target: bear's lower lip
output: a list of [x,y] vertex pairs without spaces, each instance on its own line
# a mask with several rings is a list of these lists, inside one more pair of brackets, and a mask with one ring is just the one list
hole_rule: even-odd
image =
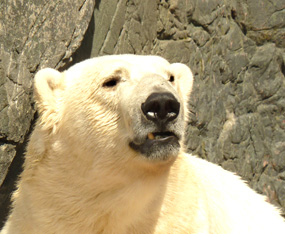
[[169,154],[171,154],[170,150],[168,149],[177,149],[177,152],[180,147],[179,140],[177,136],[173,134],[161,134],[159,138],[156,136],[160,134],[155,133],[155,138],[151,137],[148,136],[146,140],[141,144],[137,144],[133,142],[133,141],[129,143],[129,146],[136,151],[149,158],[153,158],[157,159],[161,158],[163,159],[167,158]]

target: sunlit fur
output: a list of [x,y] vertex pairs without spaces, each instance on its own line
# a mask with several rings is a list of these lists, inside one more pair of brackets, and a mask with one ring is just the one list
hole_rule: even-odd
[[[129,142],[137,137],[142,141],[144,135],[155,127],[144,119],[140,110],[140,105],[154,89],[162,89],[171,92],[181,104],[181,110],[174,126],[177,133],[181,134],[185,131],[187,115],[187,104],[193,81],[190,69],[183,64],[170,64],[160,57],[149,56],[119,55],[100,57],[84,61],[61,73],[52,69],[43,69],[35,76],[35,100],[40,115],[27,148],[24,170],[20,177],[17,190],[13,196],[13,207],[8,220],[1,234],[55,234],[102,233],[113,234],[176,233],[203,234],[285,234],[284,222],[275,207],[265,202],[263,197],[254,192],[238,177],[215,165],[185,153],[182,136],[180,153],[176,155],[169,155],[167,160],[152,160],[129,148]],[[118,84],[114,87],[107,87],[103,85],[109,79],[118,78]],[[172,82],[168,81],[171,74],[176,79]]]

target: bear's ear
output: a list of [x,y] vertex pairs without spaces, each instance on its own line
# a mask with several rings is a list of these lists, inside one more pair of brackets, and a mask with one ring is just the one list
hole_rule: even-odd
[[178,91],[182,96],[184,100],[184,103],[187,105],[189,99],[193,84],[193,76],[191,71],[189,67],[183,64],[179,63],[173,63],[175,64],[171,64],[171,72],[173,75],[177,85]]
[[64,74],[54,69],[46,68],[39,71],[36,75],[34,81],[34,97],[37,107],[37,109],[40,115],[40,122],[42,126],[46,129],[51,129],[55,130],[55,128],[59,120],[59,109],[60,101],[62,96],[62,92],[64,89],[65,84],[64,83]]

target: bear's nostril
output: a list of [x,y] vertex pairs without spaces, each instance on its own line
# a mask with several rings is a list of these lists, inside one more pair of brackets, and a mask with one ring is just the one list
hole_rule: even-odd
[[146,115],[151,118],[156,118],[156,112],[147,112]]
[[180,108],[180,104],[177,100],[173,95],[174,94],[163,92],[165,93],[152,93],[146,100],[142,105],[141,108],[143,112],[147,119],[154,121],[169,121],[174,120],[178,116]]

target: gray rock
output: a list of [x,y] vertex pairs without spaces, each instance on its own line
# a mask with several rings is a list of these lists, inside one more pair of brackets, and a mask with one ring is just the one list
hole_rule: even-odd
[[6,143],[2,144],[1,143],[0,150],[0,170],[2,174],[0,175],[2,176],[1,181],[1,185],[8,171],[7,168],[9,168],[10,164],[14,158],[16,154],[16,152],[15,145],[9,144],[4,144]]
[[242,29],[245,35],[254,40],[258,45],[262,45],[268,42],[273,42],[277,47],[284,48],[285,46],[284,35],[285,37],[285,20],[284,1],[282,0],[270,1],[260,0],[252,0],[247,2],[242,0],[233,1],[232,8],[232,14],[233,18]]

